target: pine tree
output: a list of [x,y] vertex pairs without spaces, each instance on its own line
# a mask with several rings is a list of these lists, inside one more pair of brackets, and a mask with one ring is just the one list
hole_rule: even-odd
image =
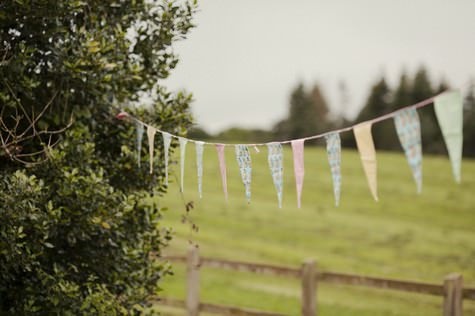
[[[391,104],[390,100],[391,96],[391,91],[383,76],[374,86],[373,86],[365,106],[363,108],[356,119],[356,123],[358,123],[378,117],[389,112]],[[372,132],[373,138],[375,145],[378,149],[388,149],[386,142],[387,138],[386,133],[388,129],[387,125],[393,122],[385,121],[384,122],[373,125]],[[343,143],[347,144],[347,140]]]
[[467,94],[464,101],[464,141],[463,152],[465,156],[475,157],[475,83],[472,79]]
[[399,84],[397,88],[394,93],[393,100],[391,108],[393,111],[405,106],[409,105],[413,102],[411,87],[411,83],[406,72],[404,71],[401,76],[399,82]]
[[[392,100],[390,104],[390,112],[396,111],[400,109],[413,103],[412,101],[411,88],[411,83],[406,72],[404,70],[400,77],[399,83],[392,97]],[[394,124],[393,120],[389,120],[382,123],[383,135],[385,139],[383,143],[383,149],[400,151],[401,147]]]
[[[437,120],[433,106],[426,106],[418,111],[420,116],[423,151],[425,153],[442,153],[446,151],[443,138]],[[411,103],[417,103],[433,96],[436,92],[432,87],[426,68],[422,67],[416,72],[413,82],[412,91],[411,93],[412,99]],[[439,88],[443,88],[441,85]]]
[[288,118],[276,124],[274,128],[274,135],[279,139],[295,139],[314,135],[323,132],[329,128],[329,124],[327,116],[329,111],[327,103],[318,85],[314,85],[310,92],[307,91],[302,83],[299,83],[291,94],[289,112]]
[[377,83],[373,85],[369,96],[365,105],[357,117],[356,121],[360,122],[372,119],[381,115],[385,114],[390,107],[390,102],[391,91],[383,76]]

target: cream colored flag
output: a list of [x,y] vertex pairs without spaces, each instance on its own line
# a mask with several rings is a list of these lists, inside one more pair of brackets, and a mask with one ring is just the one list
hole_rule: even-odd
[[147,126],[147,133],[149,145],[149,158],[150,170],[150,174],[154,173],[153,172],[153,165],[154,147],[154,140],[155,134],[157,130],[151,126]]
[[372,136],[371,132],[372,122],[364,122],[353,127],[353,130],[359,152],[368,183],[370,189],[374,199],[378,202],[377,189],[377,171],[376,154]]
[[445,141],[452,166],[453,174],[457,183],[461,183],[461,167],[463,143],[463,99],[460,91],[449,91],[439,96],[434,99],[434,105],[436,116],[440,126]]

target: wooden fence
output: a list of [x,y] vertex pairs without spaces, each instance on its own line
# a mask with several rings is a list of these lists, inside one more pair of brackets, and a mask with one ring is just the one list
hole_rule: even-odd
[[317,291],[319,282],[348,285],[362,286],[434,295],[443,297],[442,316],[462,316],[463,299],[475,300],[475,288],[464,288],[462,276],[456,273],[451,273],[445,277],[442,284],[427,283],[372,277],[341,273],[320,271],[316,261],[312,260],[305,261],[300,268],[295,268],[272,265],[241,262],[217,259],[200,258],[198,248],[192,247],[187,256],[169,256],[165,258],[170,261],[183,263],[187,264],[187,292],[185,301],[160,297],[159,302],[163,305],[185,308],[188,316],[197,316],[201,312],[205,312],[226,315],[248,315],[283,316],[283,314],[204,303],[200,303],[199,299],[200,283],[200,267],[208,267],[238,271],[244,271],[258,274],[275,275],[299,279],[301,280],[301,312],[303,316],[314,316],[318,315],[317,304]]

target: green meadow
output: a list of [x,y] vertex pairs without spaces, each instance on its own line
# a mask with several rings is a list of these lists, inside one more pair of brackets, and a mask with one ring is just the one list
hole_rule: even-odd
[[[302,198],[302,208],[298,209],[290,148],[285,148],[283,209],[279,209],[275,192],[267,162],[267,148],[261,147],[259,153],[252,149],[252,201],[247,204],[233,148],[227,146],[226,154],[229,201],[225,201],[221,184],[216,151],[211,145],[204,148],[203,199],[198,198],[194,144],[187,145],[184,194],[180,193],[178,180],[180,176],[178,158],[171,166],[169,193],[159,201],[167,209],[161,226],[174,228],[174,237],[165,254],[184,255],[191,244],[198,244],[202,256],[298,267],[304,260],[312,258],[318,261],[319,269],[324,270],[374,276],[442,283],[445,276],[451,272],[463,273],[465,286],[475,287],[475,161],[465,159],[462,166],[462,185],[454,182],[448,157],[425,155],[423,159],[423,194],[418,195],[409,167],[403,153],[377,152],[379,203],[372,199],[357,151],[348,150],[342,151],[342,190],[340,207],[335,207],[331,176],[325,150],[319,147],[305,147],[305,177]],[[285,313],[292,315],[300,315],[300,284],[298,280],[203,268],[201,276],[201,301]],[[356,287],[320,284],[318,291],[318,306],[320,315],[402,315],[407,316],[442,315],[442,297]],[[173,267],[174,275],[165,277],[160,295],[169,297],[185,299],[185,267],[177,262]],[[190,223],[181,223],[188,201],[195,202],[188,218],[200,228],[198,232],[193,230]],[[475,301],[464,300],[464,315],[475,315]],[[167,315],[184,315],[183,311],[157,307]]]

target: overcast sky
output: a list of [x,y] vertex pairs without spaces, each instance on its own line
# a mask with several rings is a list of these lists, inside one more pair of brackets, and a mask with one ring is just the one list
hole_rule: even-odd
[[[470,78],[475,77],[475,0],[469,0],[326,0],[199,0],[200,11],[196,15],[196,26],[187,39],[177,44],[175,50],[180,56],[180,61],[174,73],[163,83],[173,89],[183,88],[193,93],[195,100],[192,107],[196,123],[207,130],[214,132],[233,126],[268,128],[287,115],[290,92],[300,80],[309,86],[317,82],[321,87],[334,112],[344,111],[346,115],[351,117],[361,108],[371,86],[383,73],[391,85],[396,85],[403,68],[412,73],[422,64],[427,67],[432,78],[439,80],[445,78],[454,86],[465,84]],[[347,87],[349,99],[347,106],[342,106],[338,85],[343,80]]]

